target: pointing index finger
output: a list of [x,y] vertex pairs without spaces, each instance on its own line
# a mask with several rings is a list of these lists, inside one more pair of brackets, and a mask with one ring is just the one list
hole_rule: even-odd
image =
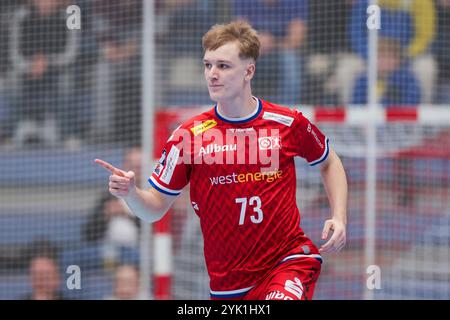
[[99,159],[95,159],[95,163],[96,163],[108,170],[114,174],[120,176],[125,177],[125,176],[122,172],[122,171],[118,169],[109,163],[103,160]]

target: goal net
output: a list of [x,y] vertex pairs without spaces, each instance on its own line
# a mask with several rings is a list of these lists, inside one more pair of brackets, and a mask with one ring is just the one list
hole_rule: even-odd
[[[311,119],[317,119],[319,125],[330,138],[330,144],[342,158],[349,184],[349,204],[346,248],[338,254],[324,256],[325,261],[315,294],[315,299],[363,299],[368,296],[375,299],[445,299],[449,294],[448,288],[450,251],[448,247],[449,197],[449,126],[439,118],[445,108],[421,108],[396,113],[382,112],[377,127],[375,168],[376,172],[375,189],[376,198],[367,198],[368,143],[367,138],[367,125],[373,121],[365,110],[343,109],[316,109],[305,106],[300,108]],[[174,243],[173,296],[179,299],[207,299],[209,295],[208,278],[204,264],[202,236],[198,219],[190,206],[187,189],[172,211],[172,232]],[[320,238],[324,220],[330,215],[330,210],[319,172],[300,159],[296,161],[297,175],[297,202],[302,216],[301,225],[305,232],[317,245],[323,242]],[[375,225],[367,223],[367,201],[372,201],[375,209]],[[370,247],[367,232],[369,228],[374,230],[374,244]],[[178,110],[171,116],[184,120],[185,110]],[[368,250],[373,251],[373,260],[369,262],[366,256]],[[416,119],[411,119],[411,113],[416,115]],[[428,114],[420,119],[419,114]]]
[[[123,169],[135,171],[141,186],[148,187],[147,180],[167,138],[182,121],[213,106],[204,81],[201,36],[214,24],[240,19],[248,20],[261,35],[262,49],[252,87],[255,96],[300,110],[330,138],[330,145],[343,160],[349,183],[347,245],[341,253],[325,255],[314,299],[450,299],[450,204],[449,200],[450,140],[449,3],[429,0],[393,1],[299,0],[293,1],[237,0],[44,0],[0,1],[0,299],[25,299],[35,297],[36,287],[57,292],[51,296],[75,299],[209,299],[209,280],[204,261],[202,233],[186,187],[163,221],[152,226],[137,220],[120,201],[108,195],[108,172],[92,162],[97,157]],[[324,221],[331,213],[318,169],[309,167],[303,159],[296,159],[297,203],[300,210],[302,230],[319,246]]]

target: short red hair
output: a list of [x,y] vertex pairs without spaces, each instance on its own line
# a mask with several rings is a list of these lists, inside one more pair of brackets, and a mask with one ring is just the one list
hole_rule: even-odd
[[239,45],[239,56],[242,58],[252,58],[255,62],[259,56],[260,47],[261,45],[257,33],[250,24],[244,21],[237,21],[226,24],[216,24],[204,35],[202,41],[204,50],[215,50],[227,43],[236,41]]

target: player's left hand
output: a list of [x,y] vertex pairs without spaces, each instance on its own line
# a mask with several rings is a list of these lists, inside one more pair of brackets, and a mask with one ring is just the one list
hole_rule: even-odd
[[339,252],[344,246],[346,242],[346,225],[342,222],[337,219],[333,218],[325,221],[323,230],[322,235],[322,240],[327,240],[328,236],[331,229],[333,231],[332,235],[328,241],[320,247],[319,252],[322,253],[330,253]]

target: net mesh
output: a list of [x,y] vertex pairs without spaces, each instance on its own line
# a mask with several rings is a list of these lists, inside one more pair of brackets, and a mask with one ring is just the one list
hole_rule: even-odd
[[[378,127],[377,141],[378,145],[376,189],[376,255],[374,263],[381,271],[380,288],[374,288],[374,299],[446,299],[449,295],[447,283],[450,277],[447,269],[450,262],[448,245],[449,181],[448,127],[393,123]],[[315,295],[315,299],[363,299],[370,273],[365,260],[365,235],[366,143],[364,127],[358,126],[321,124],[326,135],[332,137],[331,144],[342,158],[347,174],[349,185],[348,239],[346,249],[338,255],[326,256],[322,272]],[[175,272],[174,297],[185,299],[208,299],[208,278],[205,274],[201,229],[196,216],[189,215],[189,209],[187,221],[181,222],[174,213],[174,232],[181,235],[179,247],[175,246]],[[322,243],[320,237],[324,219],[329,215],[328,201],[318,171],[309,167],[302,159],[297,164],[297,200],[302,216],[302,227],[307,235],[317,244]],[[192,275],[192,270],[202,270]]]
[[[140,266],[150,253],[151,264],[155,258],[140,241],[145,224],[137,222],[120,202],[107,195],[107,172],[92,165],[93,158],[101,158],[121,168],[136,171],[136,176],[148,176],[152,168],[140,168],[142,158],[154,154],[152,150],[142,150],[141,115],[149,104],[157,105],[156,124],[164,127],[156,136],[147,132],[155,141],[156,154],[173,129],[204,106],[212,106],[203,76],[201,37],[213,24],[239,18],[251,22],[263,38],[263,49],[253,84],[254,94],[277,103],[298,107],[309,105],[367,108],[370,94],[367,89],[369,35],[367,19],[377,17],[367,13],[369,0],[259,1],[153,0],[154,17],[146,16],[143,1],[95,0],[48,0],[12,1],[0,1],[0,263],[0,299],[27,299],[32,291],[32,266],[39,270],[57,269],[59,291],[66,298],[101,299],[118,297],[118,273],[126,274],[128,284],[135,284],[132,297],[152,297],[153,280],[134,281],[144,271],[117,267],[124,265]],[[381,270],[381,288],[370,291],[375,299],[412,298],[449,299],[449,167],[449,126],[414,123],[390,123],[377,126],[376,190],[375,263]],[[414,1],[379,1],[381,16],[378,44],[377,83],[372,85],[381,108],[420,104],[449,104],[449,1],[418,0]],[[341,254],[326,256],[315,294],[316,299],[363,299],[367,293],[368,267],[364,256],[367,251],[365,211],[366,207],[367,124],[318,123],[343,161],[349,180],[348,242]],[[198,219],[191,209],[188,186],[170,212],[173,253],[172,297],[178,299],[209,299],[209,280],[204,261],[202,236]],[[297,159],[297,201],[302,217],[302,229],[318,245],[323,222],[330,214],[319,172]],[[141,103],[142,70],[146,62],[154,67],[154,100]],[[149,62],[140,54],[144,44],[143,21],[153,20],[154,60]],[[68,267],[75,265],[81,269],[81,289],[68,289]],[[149,283],[150,290],[138,293],[138,287]],[[38,265],[34,256],[45,256]]]
[[[107,194],[107,173],[93,167],[93,158],[104,158],[119,166],[140,172],[142,152],[138,147],[140,143],[141,57],[142,3],[138,1],[36,1],[2,1],[0,5],[1,27],[0,79],[1,161],[1,218],[0,298],[5,299],[38,298],[31,293],[41,291],[40,299],[46,297],[45,291],[57,293],[46,298],[96,299],[113,298],[118,294],[116,282],[121,273],[133,287],[139,280],[139,273],[129,266],[140,266],[139,240],[140,224],[120,202]],[[81,273],[75,274],[69,266],[77,266]],[[74,276],[79,278],[78,286]]]

